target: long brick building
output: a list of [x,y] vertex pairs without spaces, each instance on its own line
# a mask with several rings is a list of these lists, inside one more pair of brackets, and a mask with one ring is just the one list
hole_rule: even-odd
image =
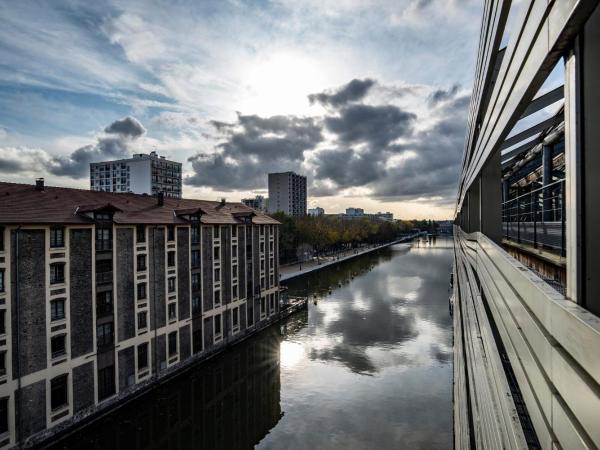
[[278,222],[241,204],[99,192],[44,186],[40,179],[35,186],[0,182],[0,447],[9,447],[19,442],[33,443],[103,408],[110,408],[131,394],[269,323],[279,312]]

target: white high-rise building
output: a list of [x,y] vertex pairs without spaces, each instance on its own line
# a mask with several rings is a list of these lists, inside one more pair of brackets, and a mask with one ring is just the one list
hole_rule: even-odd
[[153,151],[149,154],[136,154],[131,158],[112,161],[90,163],[90,189],[95,191],[118,192],[127,192],[142,194],[156,195],[162,191],[166,197],[182,198],[182,164],[177,162],[167,160]]
[[268,209],[269,213],[273,213],[281,211],[290,216],[305,216],[307,213],[307,184],[306,177],[292,172],[285,172],[283,173],[270,173],[268,176],[268,182],[269,198]]

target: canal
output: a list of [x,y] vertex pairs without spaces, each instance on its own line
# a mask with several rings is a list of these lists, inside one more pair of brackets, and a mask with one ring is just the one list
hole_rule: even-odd
[[410,246],[402,243],[287,282],[290,294],[310,297],[309,308],[157,388],[55,444],[56,449],[216,449],[220,450],[273,449],[365,449],[378,448],[443,449],[452,447],[452,333],[448,304],[452,251],[452,240],[439,238],[435,241],[421,241]]

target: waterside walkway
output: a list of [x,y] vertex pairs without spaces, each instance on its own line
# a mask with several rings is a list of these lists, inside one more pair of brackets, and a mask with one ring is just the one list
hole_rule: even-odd
[[280,265],[280,282],[321,269],[340,262],[384,248],[393,245],[400,243],[408,242],[424,233],[420,232],[380,245],[366,247],[347,250],[333,256],[320,257],[318,262],[314,259],[306,261],[300,264]]

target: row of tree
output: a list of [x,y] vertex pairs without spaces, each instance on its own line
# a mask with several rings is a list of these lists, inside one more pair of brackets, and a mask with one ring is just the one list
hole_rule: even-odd
[[289,262],[301,259],[306,259],[307,256],[330,253],[367,244],[378,244],[391,241],[416,229],[423,230],[431,230],[435,226],[435,222],[424,220],[398,221],[394,222],[380,221],[374,221],[366,219],[356,220],[346,220],[333,216],[314,216],[294,217],[288,216],[283,213],[278,213],[271,215],[281,223],[279,246],[281,262]]

